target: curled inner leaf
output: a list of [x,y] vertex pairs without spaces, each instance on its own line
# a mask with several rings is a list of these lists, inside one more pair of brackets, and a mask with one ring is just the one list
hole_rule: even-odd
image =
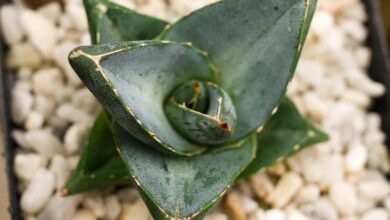
[[175,90],[167,100],[164,107],[165,108],[165,112],[169,120],[179,133],[194,142],[206,145],[212,145],[226,143],[233,133],[235,128],[237,115],[231,99],[225,90],[210,82],[191,81]]

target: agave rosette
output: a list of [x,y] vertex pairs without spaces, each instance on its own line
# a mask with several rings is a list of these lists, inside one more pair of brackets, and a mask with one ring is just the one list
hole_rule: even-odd
[[105,0],[85,0],[93,46],[82,46],[72,51],[69,57],[71,65],[87,87],[101,103],[107,113],[102,112],[97,119],[82,153],[80,164],[69,180],[65,188],[68,194],[72,194],[111,184],[125,184],[131,181],[135,184],[155,219],[201,219],[213,206],[233,183],[239,179],[248,177],[260,169],[276,162],[306,146],[326,140],[326,135],[318,130],[301,116],[290,100],[284,98],[287,86],[291,80],[314,12],[316,0],[227,0],[213,4],[194,12],[171,25],[164,21],[144,15]]

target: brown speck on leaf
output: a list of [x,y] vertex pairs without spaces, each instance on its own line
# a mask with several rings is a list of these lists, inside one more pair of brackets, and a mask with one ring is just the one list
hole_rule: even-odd
[[226,123],[220,123],[219,126],[222,130],[229,131],[230,129],[228,124]]

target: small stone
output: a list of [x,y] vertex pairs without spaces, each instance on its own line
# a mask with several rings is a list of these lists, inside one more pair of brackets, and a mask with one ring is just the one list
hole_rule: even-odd
[[34,110],[35,111],[42,115],[45,119],[47,119],[54,113],[55,107],[55,103],[50,99],[44,96],[35,94],[35,96],[33,108]]
[[33,98],[32,94],[30,92],[18,89],[13,89],[11,93],[11,114],[13,121],[17,123],[18,124],[22,124],[28,116],[28,115],[32,108],[34,99]]
[[265,201],[269,202],[270,198],[274,191],[274,186],[272,182],[269,178],[267,174],[263,173],[261,173],[255,175],[250,178],[250,183],[253,189],[253,190],[257,196]]
[[77,167],[80,160],[80,155],[76,155],[74,156],[68,157],[67,159],[68,169],[71,170],[75,170]]
[[83,200],[82,203],[85,208],[87,208],[92,211],[94,215],[98,218],[103,218],[106,214],[106,209],[105,207],[103,198],[97,195],[91,195]]
[[97,112],[97,110],[100,110],[98,103],[96,99],[89,90],[85,88],[80,88],[82,89],[77,90],[73,96],[72,95],[71,103],[76,107],[86,112],[93,113]]
[[51,161],[51,162],[49,170],[55,175],[56,181],[56,189],[59,190],[63,188],[66,182],[70,172],[68,168],[68,164],[66,158],[60,155],[55,155]]
[[212,213],[208,215],[203,219],[206,220],[230,220],[227,218],[229,217],[224,214],[220,213]]
[[18,77],[17,76],[18,80],[19,81],[30,81],[30,80],[32,76],[32,69],[28,67],[22,67],[20,68],[19,68],[17,73]]
[[14,159],[14,170],[17,177],[27,181],[31,179],[39,169],[47,167],[48,159],[38,154],[28,153],[30,154],[25,154],[17,153]]
[[20,147],[24,149],[31,150],[31,147],[25,137],[25,132],[21,130],[16,130],[16,129],[12,131],[11,130],[11,135],[13,139],[17,144]]
[[55,24],[59,21],[60,16],[62,12],[61,9],[61,5],[58,3],[60,2],[53,2],[46,4],[41,7],[36,11],[51,21]]
[[268,168],[267,167],[267,172],[271,174],[276,176],[280,176],[284,174],[285,172],[286,174],[286,165],[285,167],[284,163],[278,163],[274,165]]
[[358,204],[358,200],[356,191],[355,187],[351,184],[346,182],[338,182],[331,185],[329,194],[332,202],[334,204],[338,211],[344,215],[353,215],[356,211],[357,206]]
[[313,184],[305,186],[299,190],[295,198],[294,202],[298,204],[313,202],[319,199],[320,195],[320,188],[316,185]]
[[88,28],[87,17],[84,8],[79,5],[80,4],[74,4],[70,3],[66,5],[66,12],[69,17],[73,27],[78,30],[83,32],[87,30]]
[[30,44],[30,43],[27,42],[23,43],[19,43],[13,44],[11,45],[5,62],[7,67],[11,69],[14,69],[22,67],[27,67],[33,69],[35,69],[41,66],[43,61],[41,56],[37,50]]
[[285,212],[279,209],[270,209],[265,212],[265,220],[285,220],[286,216]]
[[17,8],[13,5],[5,5],[0,8],[0,17],[1,25],[0,25],[4,39],[6,43],[6,44],[11,45],[19,42],[22,41],[23,37],[24,37],[24,33],[21,27],[20,28],[19,17],[19,13]]
[[[319,10],[314,17],[311,26],[311,31],[316,34],[321,36],[326,35],[326,33],[330,30],[334,28],[335,24],[335,19],[333,14],[328,11],[324,10]],[[312,74],[315,75],[317,74]]]
[[280,208],[286,205],[293,197],[298,191],[299,189],[303,184],[303,182],[300,176],[292,172],[291,172],[282,176],[282,177],[277,184],[273,193],[270,198],[271,204],[276,208]]
[[117,197],[115,196],[109,196],[104,199],[106,200],[104,200],[107,212],[106,214],[106,218],[110,220],[114,220],[118,219],[119,216],[121,212],[121,205]]
[[64,138],[65,150],[68,155],[72,155],[78,152],[81,148],[84,143],[87,131],[87,127],[81,124],[73,124],[66,132]]
[[140,197],[139,194],[137,190],[133,188],[126,188],[118,191],[117,195],[121,202],[124,203],[135,203],[138,199],[139,201]]
[[[62,42],[55,47],[53,51],[53,58],[56,63],[59,67],[61,67],[65,74],[67,79],[67,82],[75,86],[79,86],[82,84],[81,81],[70,65],[68,60],[68,56],[71,51],[78,46],[76,43],[68,40]],[[79,20],[80,22],[80,17]]]
[[369,180],[366,180],[358,183],[357,187],[359,195],[364,198],[376,202],[380,201],[384,199],[389,195],[390,191],[390,185],[386,180],[382,179],[373,179]]
[[51,198],[49,202],[45,207],[43,211],[38,215],[38,220],[65,220],[72,219],[72,216],[74,216],[76,209],[80,202],[82,197],[80,196],[75,196],[61,197],[60,195],[56,194],[55,196]]
[[227,194],[224,201],[224,209],[227,214],[231,220],[245,220],[247,219],[246,215],[245,210],[242,203],[241,203],[239,195],[235,192],[231,192]]
[[80,210],[78,210],[71,219],[72,220],[95,220],[97,219],[93,214],[91,211],[84,209]]
[[260,209],[256,210],[255,212],[250,214],[249,219],[250,220],[267,220],[266,217],[264,210]]
[[253,199],[246,195],[242,194],[240,194],[240,200],[242,205],[244,209],[247,214],[254,212],[255,210],[259,208],[259,207],[256,201],[253,200]]
[[366,147],[361,145],[357,145],[353,147],[348,151],[348,152],[345,159],[346,170],[353,173],[353,172],[357,172],[361,171],[364,167],[367,161],[368,157],[368,152]]
[[22,27],[26,33],[28,38],[33,45],[47,58],[51,58],[51,53],[54,47],[57,42],[57,33],[56,28],[53,22],[48,19],[40,14],[31,10],[26,10],[21,11],[19,15]]
[[390,196],[386,197],[386,198],[383,203],[384,203],[384,207],[386,208],[389,213],[390,213]]
[[87,124],[92,122],[93,121],[92,117],[88,114],[78,109],[72,105],[65,103],[59,106],[56,113],[57,115],[66,120],[69,122],[75,123],[82,122],[87,123]]
[[389,215],[386,211],[386,210],[382,208],[378,208],[369,211],[362,216],[361,220],[387,220],[389,219]]
[[132,204],[128,204],[126,203],[122,205],[122,212],[120,216],[119,220],[129,220],[133,219],[142,220],[149,220],[150,218],[150,214],[142,200],[138,200],[136,203]]
[[43,125],[45,119],[44,118],[40,113],[33,111],[31,112],[30,112],[25,123],[25,128],[28,130],[36,130],[40,129]]
[[292,210],[294,211],[291,211],[287,213],[287,218],[285,219],[290,220],[310,220],[309,217],[308,217],[301,212],[297,210]]
[[37,212],[42,209],[49,200],[51,196],[54,189],[55,180],[54,175],[50,172],[44,169],[39,169],[34,176],[29,184],[27,188],[23,193],[21,199],[21,206],[22,210],[28,213],[32,214]]
[[35,93],[41,95],[49,97],[53,97],[55,93],[57,93],[59,89],[63,87],[64,83],[63,78],[61,71],[57,68],[52,67],[54,68],[46,68],[38,70],[33,76],[33,89]]
[[338,220],[338,216],[337,212],[333,206],[327,198],[325,197],[313,203],[306,204],[301,207],[300,210],[311,219],[332,220]]
[[355,89],[348,89],[346,90],[345,90],[341,97],[341,99],[356,105],[363,108],[366,108],[370,105],[371,101],[369,96],[365,93],[359,90]]
[[55,136],[48,130],[33,130],[35,131],[30,131],[25,134],[25,137],[28,144],[37,152],[49,158],[50,158],[57,154],[62,154],[63,150],[64,150],[61,143],[59,139]]

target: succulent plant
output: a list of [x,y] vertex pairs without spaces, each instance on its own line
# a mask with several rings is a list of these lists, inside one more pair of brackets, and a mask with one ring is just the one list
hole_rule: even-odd
[[225,0],[200,9],[172,24],[139,13],[106,0],[84,0],[88,17],[93,46],[81,46],[70,52],[69,59],[72,67],[87,87],[101,103],[104,109],[99,115],[91,130],[78,166],[69,179],[63,191],[65,196],[109,185],[134,184],[139,191],[154,219],[201,219],[236,181],[246,178],[260,170],[277,162],[307,146],[327,140],[327,135],[317,129],[300,115],[292,102],[285,97],[286,88],[292,78],[316,5],[316,0]]

